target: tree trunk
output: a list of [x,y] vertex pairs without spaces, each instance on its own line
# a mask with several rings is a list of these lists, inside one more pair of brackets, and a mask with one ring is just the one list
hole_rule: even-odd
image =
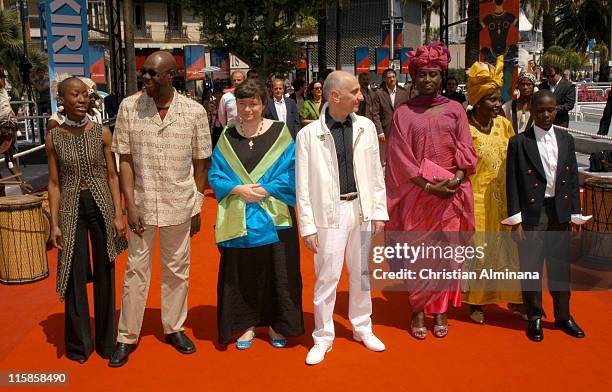
[[432,10],[431,12],[431,7],[428,6],[426,9],[425,22],[425,42],[426,44],[430,42],[431,38],[431,16]]
[[472,19],[467,22],[467,29],[465,43],[465,64],[467,70],[474,62],[479,60],[480,47],[479,20],[479,0],[468,0],[467,17]]
[[548,12],[543,14],[542,19],[542,31],[543,49],[545,53],[552,45],[553,47],[556,43],[556,21],[555,12],[558,4],[558,0],[550,0],[549,5]]
[[[612,52],[609,50],[611,45],[610,46],[611,40],[610,31],[607,31],[602,34],[604,39],[602,43],[608,51],[607,58],[601,58],[600,62],[599,73],[599,82],[609,82],[609,77],[610,68],[608,65],[609,60],[612,59]],[[608,19],[608,23],[607,27],[610,28],[610,24],[612,21],[612,15]],[[610,1],[610,6],[612,9],[612,1]]]
[[133,0],[123,0],[123,11],[124,21],[123,19],[124,35],[125,57],[126,94],[131,95],[137,91],[136,68],[134,40],[133,6]]
[[335,59],[335,69],[340,71],[342,66],[341,63],[341,52],[342,48],[341,37],[341,29],[342,27],[341,22],[341,18],[342,14],[341,13],[340,0],[336,0],[336,29],[335,52],[336,50]]
[[327,69],[326,48],[326,42],[327,36],[326,32],[327,18],[327,5],[324,1],[318,12],[317,19],[317,24],[318,42],[317,46],[318,58],[318,63],[319,75],[323,73]]
[[547,51],[551,46],[555,45],[556,36],[555,25],[555,20],[554,9],[552,12],[543,14],[542,31],[543,43],[544,51]]

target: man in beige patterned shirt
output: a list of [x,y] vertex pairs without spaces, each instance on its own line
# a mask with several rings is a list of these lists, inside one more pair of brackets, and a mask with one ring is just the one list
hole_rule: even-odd
[[115,128],[112,150],[120,155],[121,183],[128,214],[128,223],[130,227],[128,263],[125,271],[121,312],[118,328],[117,346],[109,361],[109,366],[118,367],[125,364],[140,335],[150,280],[152,254],[157,228],[160,233],[160,250],[162,269],[162,295],[161,316],[166,341],[183,354],[195,353],[195,346],[182,330],[187,316],[187,298],[190,258],[190,235],[196,234],[200,227],[200,211],[204,198],[203,193],[206,181],[205,159],[211,155],[211,142],[206,112],[200,104],[177,93],[171,84],[177,68],[173,55],[160,51],[149,56],[141,69],[146,90],[126,98],[120,105]]

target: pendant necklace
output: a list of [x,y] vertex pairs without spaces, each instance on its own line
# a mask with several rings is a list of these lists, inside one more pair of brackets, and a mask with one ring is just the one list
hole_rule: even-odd
[[240,120],[240,130],[238,130],[239,134],[250,141],[248,143],[250,149],[252,150],[254,145],[253,139],[260,135],[262,132],[264,122],[263,119],[260,122],[260,123],[256,132],[250,137],[246,136],[245,132],[244,134],[243,122],[244,121]]

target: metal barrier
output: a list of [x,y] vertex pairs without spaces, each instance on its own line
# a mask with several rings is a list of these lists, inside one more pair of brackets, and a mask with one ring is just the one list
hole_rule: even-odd
[[607,94],[609,94],[611,87],[610,83],[579,83],[575,83],[575,107],[568,113],[573,116],[575,121],[584,121],[584,116],[601,117],[603,114],[607,99]]
[[[45,148],[45,144],[40,144],[42,145],[39,145],[30,149],[15,154],[12,156],[18,160],[20,157],[25,156]],[[0,158],[0,163],[3,163],[5,160],[4,156],[3,158]]]
[[17,124],[19,133],[16,141],[25,141],[29,143],[44,143],[44,132],[49,115],[39,115],[38,110],[38,104],[34,101],[11,101],[11,105],[18,105]]

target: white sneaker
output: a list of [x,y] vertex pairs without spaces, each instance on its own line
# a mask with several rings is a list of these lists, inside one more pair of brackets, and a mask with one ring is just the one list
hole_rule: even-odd
[[363,343],[368,349],[376,352],[380,352],[385,350],[386,348],[382,341],[376,337],[373,333],[363,335],[359,336],[358,335],[354,335],[355,340]]
[[309,350],[306,360],[306,364],[311,365],[315,365],[323,361],[326,353],[332,351],[332,345],[328,346],[316,344]]

